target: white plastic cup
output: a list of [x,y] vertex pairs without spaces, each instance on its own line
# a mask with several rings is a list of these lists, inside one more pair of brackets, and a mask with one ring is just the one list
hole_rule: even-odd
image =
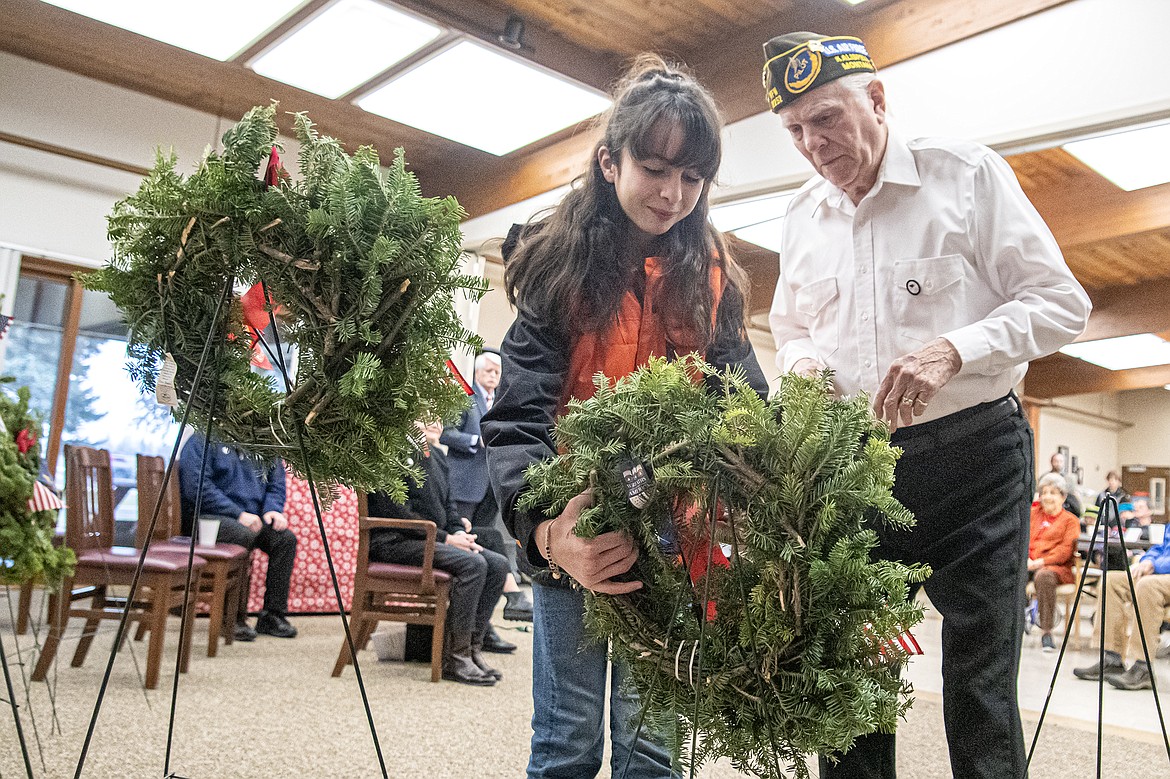
[[1165,538],[1166,528],[1166,524],[1151,524],[1149,527],[1149,539],[1152,545],[1158,545],[1162,544]]
[[220,523],[220,519],[207,519],[199,518],[198,543],[199,546],[208,547],[215,547]]

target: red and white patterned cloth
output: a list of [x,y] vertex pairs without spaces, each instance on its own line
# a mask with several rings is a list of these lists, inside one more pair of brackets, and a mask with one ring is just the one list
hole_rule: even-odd
[[[308,483],[289,473],[287,480],[285,514],[298,543],[290,586],[289,613],[337,612],[337,604],[312,501]],[[343,489],[323,517],[326,532],[345,608],[349,610],[352,598],[358,540],[358,520],[356,494],[351,490]],[[249,601],[249,612],[257,612],[262,609],[268,558],[263,553],[254,552],[252,564],[252,586]]]

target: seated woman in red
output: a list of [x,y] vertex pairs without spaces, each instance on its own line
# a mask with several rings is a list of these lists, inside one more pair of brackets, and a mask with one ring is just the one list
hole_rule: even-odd
[[1028,569],[1033,582],[1038,603],[1038,620],[1042,633],[1042,647],[1045,652],[1054,651],[1054,643],[1051,633],[1053,628],[1057,585],[1075,582],[1072,567],[1080,530],[1079,519],[1063,508],[1067,488],[1063,476],[1057,473],[1047,473],[1039,480],[1039,505],[1034,504],[1031,511]]

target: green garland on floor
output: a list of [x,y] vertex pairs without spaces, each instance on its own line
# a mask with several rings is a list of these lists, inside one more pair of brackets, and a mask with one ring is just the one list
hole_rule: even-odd
[[[828,378],[784,377],[778,395],[763,401],[738,374],[719,374],[694,355],[673,364],[659,359],[615,384],[598,375],[596,396],[585,402],[573,401],[555,429],[562,455],[530,468],[523,507],[543,507],[553,517],[588,484],[594,487],[595,505],[583,513],[575,529],[583,538],[622,529],[635,539],[641,554],[630,575],[646,585],[628,596],[587,595],[586,628],[594,638],[610,641],[612,655],[626,664],[647,708],[647,726],[662,734],[684,763],[727,757],[740,770],[779,779],[782,763],[806,777],[805,754],[848,749],[856,737],[877,731],[892,732],[910,704],[909,689],[895,669],[906,655],[883,645],[922,619],[921,607],[907,602],[908,583],[923,581],[929,569],[868,559],[877,539],[869,519],[904,528],[914,520],[891,495],[897,450],[890,448],[888,430],[872,418],[865,397],[844,401],[830,399]],[[729,552],[730,567],[715,565],[692,585],[684,564],[706,564],[712,496],[718,494],[716,538]],[[624,473],[632,463],[644,464],[651,483],[634,506]],[[699,728],[696,750],[690,755],[691,729]]]
[[[30,390],[26,387],[19,387],[14,400],[7,392],[0,392],[0,419],[4,423],[0,433],[0,584],[19,584],[30,581],[40,581],[53,588],[73,572],[76,558],[72,550],[54,544],[57,510],[31,511],[29,505],[40,470],[40,447],[37,437],[42,421],[29,410]],[[3,377],[0,381],[11,382],[11,377]]]
[[[486,280],[459,274],[462,210],[453,198],[424,198],[399,149],[384,174],[376,150],[364,146],[351,156],[334,139],[317,134],[307,116],[296,114],[295,129],[299,145],[299,174],[294,182],[285,174],[270,187],[256,177],[277,139],[274,106],[254,108],[223,137],[223,153],[209,152],[191,176],[179,175],[175,156],[162,157],[136,193],[118,203],[108,221],[115,256],[107,266],[83,278],[86,288],[109,293],[130,327],[130,372],[146,392],[154,392],[165,354],[178,364],[175,384],[180,404],[191,403],[193,423],[201,428],[211,415],[216,436],[259,458],[282,457],[295,470],[323,484],[345,484],[361,490],[382,489],[401,500],[406,476],[422,477],[410,464],[416,418],[454,418],[466,404],[466,395],[447,375],[445,359],[462,344],[478,349],[481,340],[463,327],[454,308],[455,295],[477,299],[486,292]],[[252,344],[238,299],[215,337],[202,387],[191,386],[224,282],[229,277],[246,286],[264,280],[273,299],[282,309],[282,341],[292,342],[298,353],[294,390],[286,395],[283,384],[251,370]],[[303,431],[306,456],[302,457],[297,436],[298,425]],[[211,404],[212,381],[218,382],[217,401]]]

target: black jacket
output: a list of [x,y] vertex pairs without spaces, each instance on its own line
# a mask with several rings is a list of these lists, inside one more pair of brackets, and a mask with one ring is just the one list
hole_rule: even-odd
[[[407,497],[405,503],[396,503],[383,493],[372,493],[368,495],[368,514],[372,517],[381,517],[430,520],[437,525],[436,541],[441,543],[445,541],[448,534],[465,530],[450,495],[448,469],[445,456],[440,450],[433,450],[428,457],[421,457],[420,466],[426,475],[422,485],[412,481],[408,484]],[[405,530],[383,528],[371,531],[371,540],[377,539],[379,544],[392,544],[400,540],[425,538],[425,533]]]

